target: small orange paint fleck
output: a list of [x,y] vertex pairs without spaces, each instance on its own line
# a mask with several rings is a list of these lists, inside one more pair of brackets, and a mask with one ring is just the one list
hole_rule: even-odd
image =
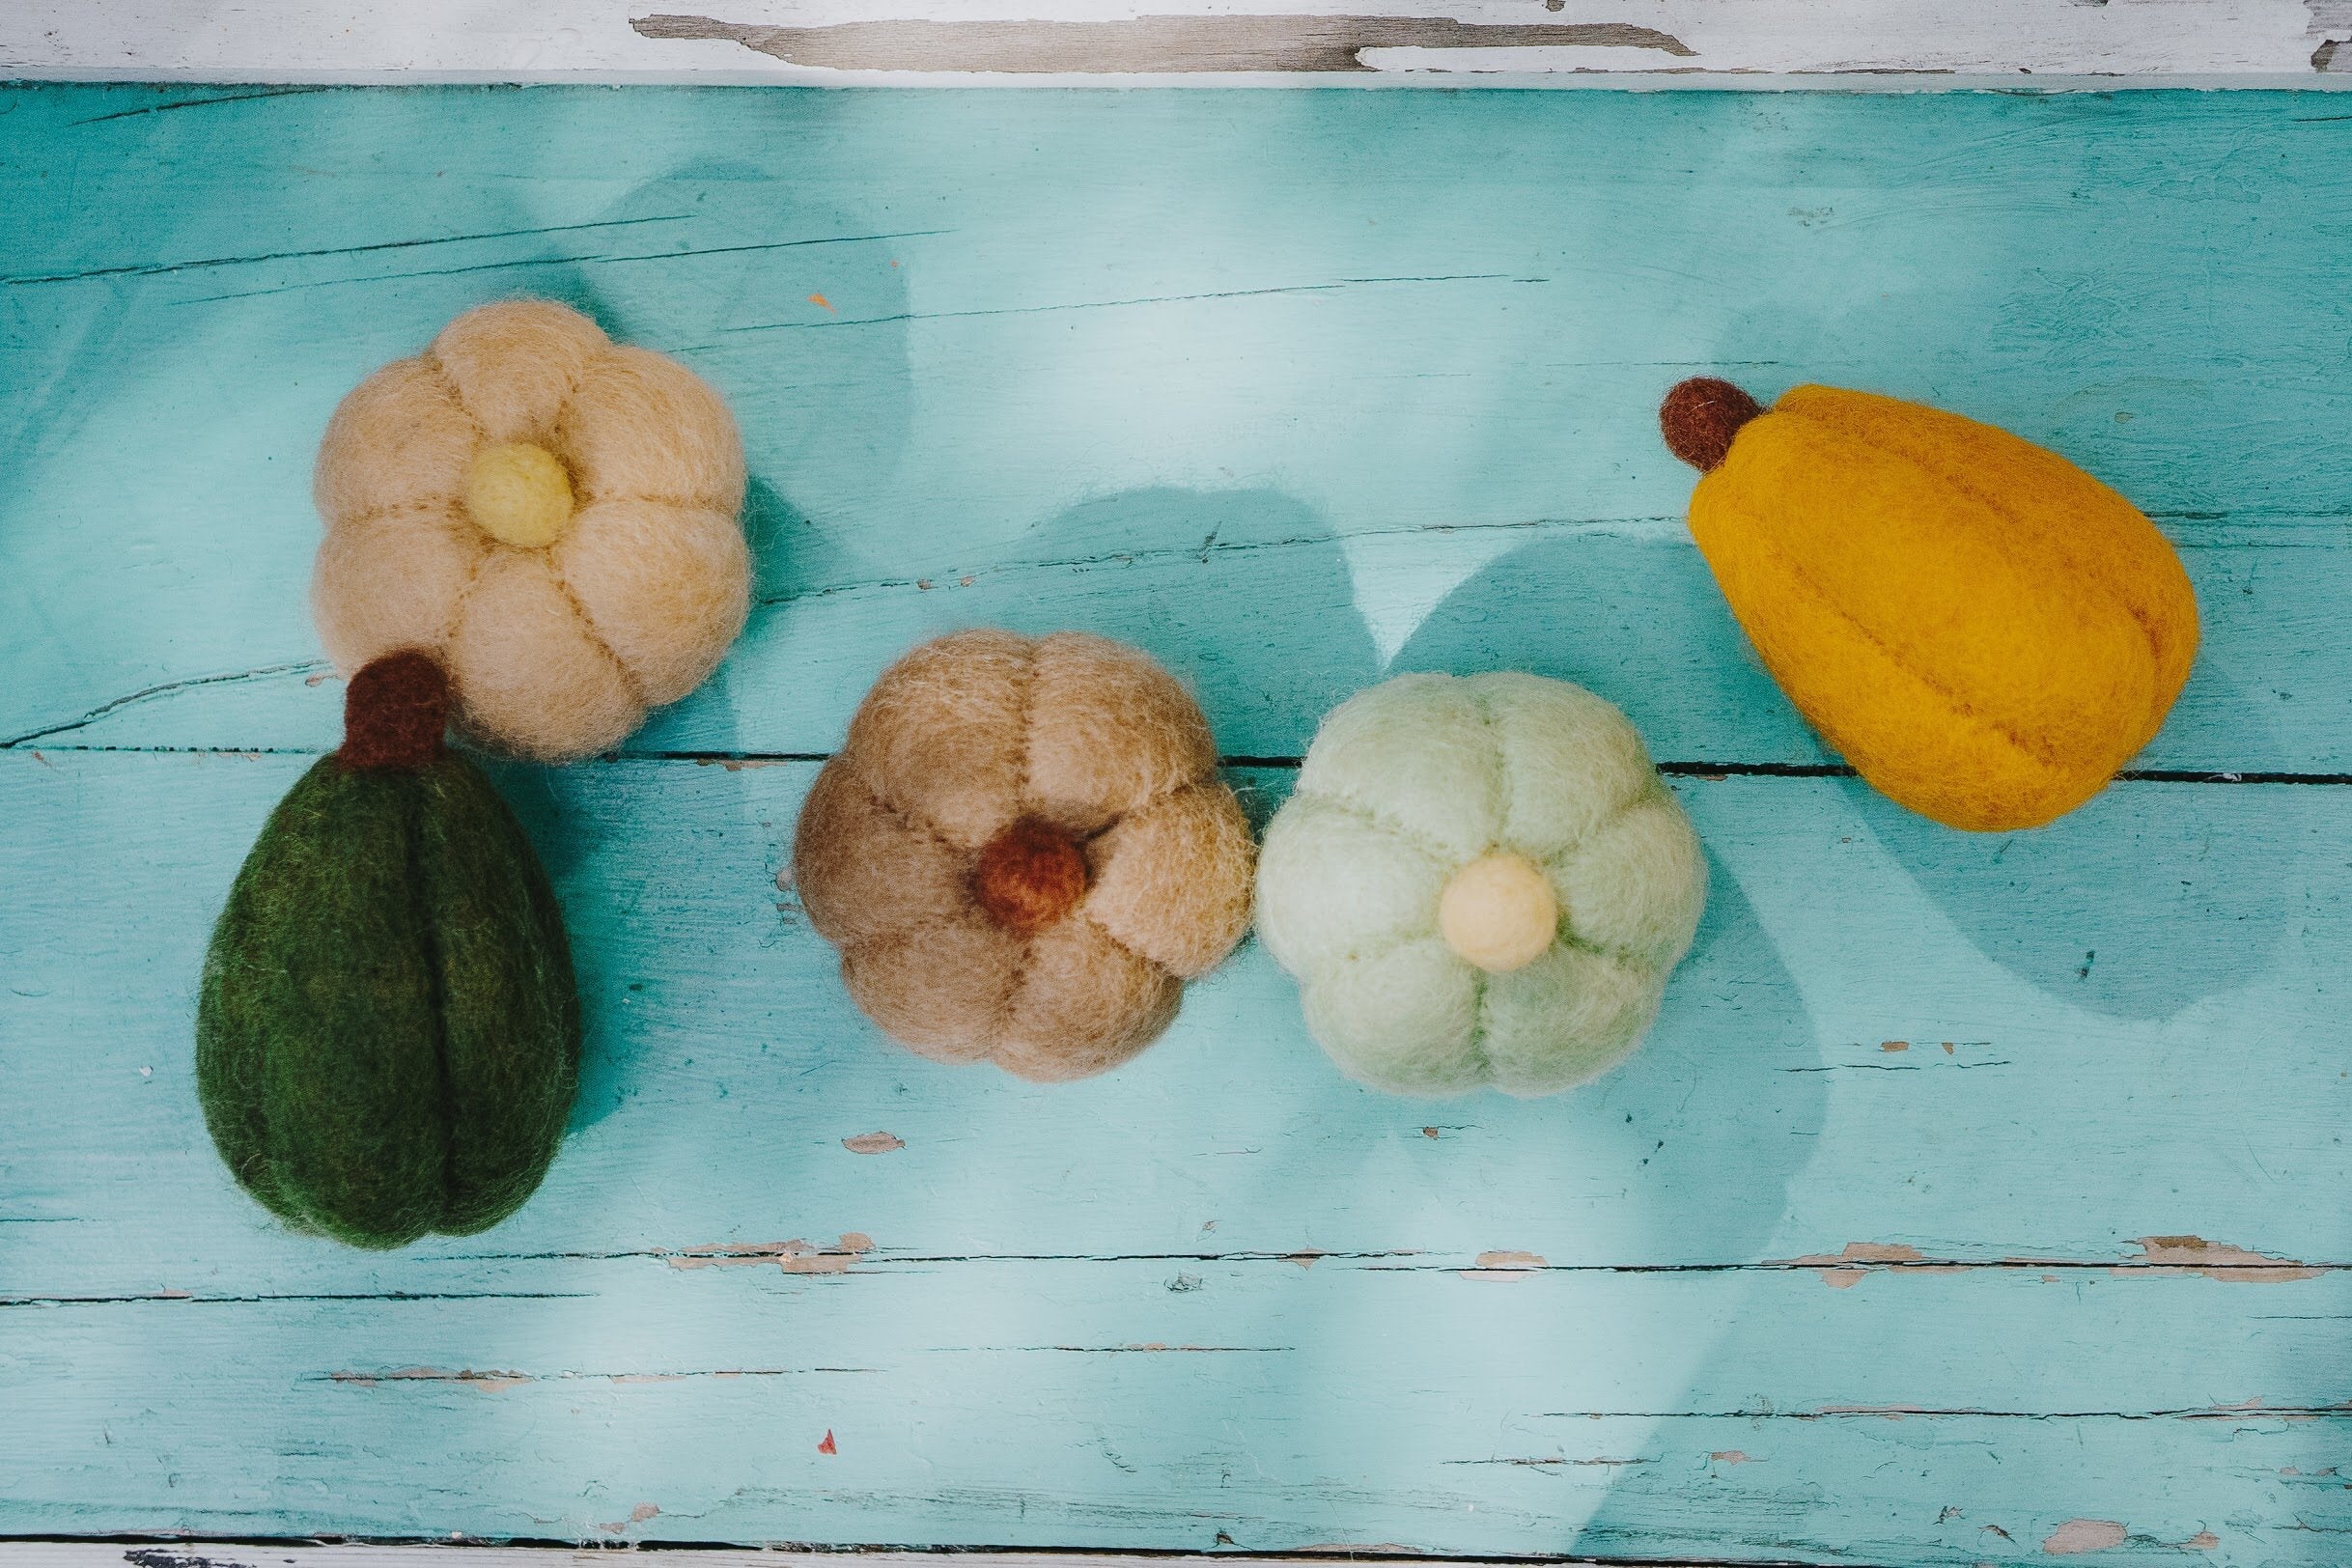
[[1889,1040],[1881,1043],[1881,1051],[1889,1053],[1896,1053],[1908,1051],[1910,1046],[1908,1042],[1899,1040]]
[[2181,1543],[2182,1549],[2189,1550],[2210,1551],[2218,1547],[2220,1543],[2214,1532],[2207,1529],[2198,1532]]
[[1487,1250],[1478,1255],[1472,1268],[1459,1272],[1464,1278],[1498,1281],[1514,1281],[1530,1277],[1535,1271],[1546,1267],[1547,1261],[1542,1255],[1523,1250]]
[[1441,1130],[1436,1126],[1424,1126],[1420,1131],[1424,1138],[1437,1139],[1441,1137]]
[[886,1131],[878,1131],[842,1139],[841,1144],[851,1152],[861,1155],[870,1155],[895,1152],[906,1148],[904,1141]]
[[973,585],[975,580],[974,575],[966,574],[959,577],[959,586],[969,587]]
[[813,294],[808,296],[809,302],[828,311],[838,314],[836,309],[823,294]]
[[828,1455],[834,1455],[838,1452],[833,1432],[828,1428],[824,1438],[817,1446],[817,1451]]
[[1954,1043],[1948,1041],[1941,1042],[1943,1051],[1948,1055],[1954,1054],[1955,1050]]

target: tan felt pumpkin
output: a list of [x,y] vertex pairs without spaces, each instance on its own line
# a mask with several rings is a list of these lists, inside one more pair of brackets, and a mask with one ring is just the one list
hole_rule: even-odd
[[801,814],[793,859],[798,893],[817,931],[842,949],[842,975],[857,1004],[892,1036],[922,1054],[946,1062],[992,1061],[1025,1079],[1068,1079],[1105,1071],[1142,1050],[1175,1017],[1185,980],[1209,970],[1238,943],[1249,920],[1253,847],[1242,810],[1216,771],[1217,751],[1202,712],[1163,669],[1136,650],[1079,632],[1036,639],[993,630],[945,636],[910,652],[878,681],[853,718],[846,745],[821,771]]
[[384,366],[343,400],[321,444],[314,495],[327,527],[313,574],[313,610],[327,652],[344,675],[403,647],[434,652],[450,672],[459,727],[484,742],[527,757],[557,761],[607,750],[638,726],[649,708],[682,698],[710,673],[745,622],[750,565],[739,515],[746,484],[742,447],[731,414],[716,393],[679,363],[648,350],[616,345],[587,317],[550,301],[518,300],[477,308],[451,322],[422,355]]

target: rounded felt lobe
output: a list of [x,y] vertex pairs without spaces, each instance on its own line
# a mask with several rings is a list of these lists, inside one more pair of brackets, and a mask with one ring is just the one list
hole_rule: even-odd
[[2127,757],[2154,702],[2154,655],[2148,639],[2126,606],[2070,566],[2064,553],[1983,495],[1946,482],[1874,437],[1800,414],[1778,414],[1758,431],[1770,439],[1745,444],[1721,474],[1743,496],[1771,496],[1770,530],[1755,543],[1828,600],[1853,624],[1848,634],[1872,641],[1946,693],[1946,705],[1974,712],[2007,728],[2022,747],[2053,763],[2071,756],[2111,756],[2110,770]]
[[656,499],[736,514],[742,504],[746,480],[742,443],[732,414],[716,392],[678,362],[642,348],[615,347],[595,357],[564,410],[556,442],[585,500]]
[[1778,407],[1855,434],[1909,461],[1943,482],[1978,496],[2002,519],[2003,536],[2017,546],[2040,555],[2054,574],[2073,576],[2121,602],[2150,643],[2155,667],[2154,701],[2131,742],[2134,752],[2156,733],[2188,674],[2198,637],[2196,599],[2179,556],[2151,521],[2123,496],[2063,457],[2008,432],[1948,411],[1865,393],[1808,385],[1790,389]]
[[992,920],[1021,935],[1031,936],[1064,919],[1085,896],[1088,881],[1086,854],[1069,835],[1044,823],[1023,820],[1007,828],[983,849],[973,869],[971,883],[974,900]]
[[844,945],[841,966],[845,986],[861,1010],[897,1042],[929,1058],[955,1065],[988,1057],[996,1043],[1006,996],[1020,973],[1028,941],[967,909],[959,915]]
[[323,648],[340,672],[348,676],[380,655],[407,647],[438,648],[450,637],[467,583],[490,547],[484,536],[455,512],[453,501],[412,504],[333,524],[326,532],[315,559],[310,604]]
[[1026,789],[1028,806],[1038,815],[1081,835],[1098,832],[1117,817],[1214,770],[1217,753],[1209,726],[1198,706],[1167,671],[1139,651],[1089,633],[1064,632],[1046,637],[1035,648],[1028,709]]
[[1565,851],[1657,785],[1657,774],[1638,731],[1612,703],[1572,684],[1516,672],[1499,672],[1469,678],[1488,718],[1501,762],[1505,816],[1498,841],[1540,861]]
[[436,1056],[439,1096],[446,1117],[442,1204],[434,1228],[449,1234],[474,1234],[508,1217],[536,1190],[556,1154],[577,1090],[582,1027],[579,1002],[559,904],[520,825],[481,771],[463,759],[450,759],[422,775],[413,895],[429,912],[441,1006]]
[[1441,893],[1459,861],[1435,857],[1417,841],[1339,801],[1294,794],[1270,824],[1259,857],[1256,891],[1259,938],[1288,972],[1310,984],[1343,972],[1358,961],[1374,961],[1409,938],[1434,936]]
[[1716,378],[1691,378],[1673,386],[1660,406],[1660,422],[1666,444],[1678,459],[1705,472],[1722,464],[1740,430],[1765,410],[1755,399],[1734,383]]
[[484,741],[522,756],[544,761],[573,760],[611,749],[634,728],[645,712],[614,656],[598,641],[555,579],[544,555],[499,549],[483,564],[443,654],[460,699],[459,725]]
[[1492,1085],[1517,1097],[1550,1094],[1590,1079],[1625,1058],[1638,1044],[1655,1016],[1663,989],[1663,974],[1612,955],[1557,943],[1527,966],[1487,979],[1479,1010],[1480,1045]]
[[693,690],[714,668],[744,625],[749,603],[750,562],[742,529],[732,513],[657,501],[609,499],[582,509],[551,551],[554,567],[598,634],[629,670],[649,705],[674,702]]
[[950,848],[929,829],[883,805],[838,756],[822,768],[800,813],[794,847],[794,882],[813,928],[827,940],[842,946],[967,916],[970,898],[970,856]]
[[853,715],[843,752],[871,789],[886,802],[928,823],[958,847],[976,852],[1020,816],[1025,765],[1025,719],[1033,643],[1010,632],[984,630],[950,634],[920,646],[900,658],[877,681]]
[[1231,790],[1217,779],[1177,790],[1124,817],[1088,846],[1096,882],[1084,907],[1086,914],[1127,947],[1185,979],[1206,973],[1229,953],[1246,931],[1250,916],[1254,849],[1246,818]]
[[1178,1013],[1183,984],[1164,970],[1125,948],[1088,918],[1066,919],[1030,938],[1020,980],[1007,998],[992,1060],[1015,1076],[1036,1082],[1063,1081],[1096,1075],[1130,1059],[1162,1033]]
[[331,529],[392,509],[425,504],[455,505],[462,493],[467,465],[482,437],[480,428],[456,400],[446,380],[424,359],[405,359],[388,364],[371,375],[341,401],[322,439],[313,473],[313,502]]
[[1471,684],[1447,675],[1406,675],[1362,691],[1327,715],[1302,764],[1296,791],[1302,796],[1324,795],[1349,802],[1463,860],[1476,856],[1496,842],[1500,826],[1498,753]]
[[1576,850],[1547,868],[1570,932],[1583,943],[1630,956],[1664,972],[1687,952],[1704,910],[1708,879],[1702,848],[1679,803],[1662,787],[1596,830]]
[[2058,765],[2020,744],[2014,733],[1992,718],[1953,705],[1948,691],[1901,661],[1886,646],[1857,633],[1853,621],[1769,547],[1758,547],[1769,526],[1742,497],[1711,475],[1692,497],[1691,527],[1723,594],[1776,683],[1827,742],[1873,786],[1897,802],[1946,826],[1979,831],[2037,826],[2079,805],[2103,787],[2115,763],[2072,761]]
[[1557,935],[1560,913],[1558,900],[1540,869],[1521,855],[1497,852],[1470,862],[1450,879],[1440,900],[1439,928],[1448,946],[1467,962],[1488,973],[1505,973],[1522,967],[1550,947]]
[[462,404],[493,442],[540,441],[549,434],[589,367],[610,347],[605,333],[582,314],[549,300],[517,299],[481,306],[457,317],[435,337],[430,352]]
[[372,660],[353,675],[345,693],[345,735],[336,755],[346,770],[383,769],[417,770],[441,756],[450,700],[447,675],[433,654],[409,648]]
[[1479,984],[1475,971],[1433,935],[1341,964],[1306,984],[1302,1000],[1310,1033],[1348,1076],[1374,1088],[1400,1095],[1445,1096],[1474,1089],[1486,1079],[1486,1069],[1476,1042]]

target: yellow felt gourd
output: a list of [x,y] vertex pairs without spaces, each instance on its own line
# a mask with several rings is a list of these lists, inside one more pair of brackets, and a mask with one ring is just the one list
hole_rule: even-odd
[[1982,831],[2038,826],[2085,802],[2157,733],[2187,677],[2198,638],[2196,600],[2177,553],[2132,504],[2064,459],[2002,431],[1936,409],[1872,394],[1808,385],[1792,389],[1766,411],[1729,383],[1702,378],[1676,386],[1660,413],[1669,447],[1705,472],[1691,499],[1689,526],[1728,602],[1781,689],[1868,782],[1900,803],[1946,826]]

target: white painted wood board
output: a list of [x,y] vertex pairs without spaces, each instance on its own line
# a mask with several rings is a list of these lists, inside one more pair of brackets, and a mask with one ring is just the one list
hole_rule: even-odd
[[1121,82],[1873,88],[2329,85],[2352,79],[2352,0],[9,0],[0,6],[0,78],[297,83],[440,80],[892,84]]

